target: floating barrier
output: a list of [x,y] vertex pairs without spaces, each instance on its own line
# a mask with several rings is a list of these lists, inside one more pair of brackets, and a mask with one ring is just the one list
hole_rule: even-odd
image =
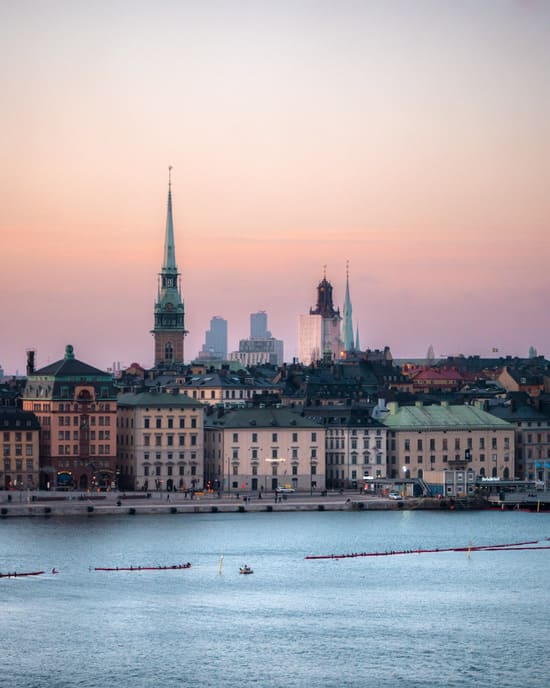
[[4,573],[0,573],[0,578],[14,578],[25,577],[36,576],[41,575],[45,573],[45,571],[35,571],[33,572],[22,572]]
[[512,543],[485,545],[470,545],[459,547],[424,549],[420,548],[416,549],[396,550],[368,552],[332,555],[309,555],[303,558],[307,560],[336,559],[342,559],[368,557],[375,557],[414,554],[453,552],[497,551],[518,551],[546,549],[550,549],[550,545],[540,545],[541,540],[532,540]]
[[188,563],[183,564],[163,566],[141,566],[119,567],[95,567],[93,571],[109,571],[107,572],[116,571],[149,571],[172,570],[178,570],[187,569],[191,568],[191,563],[187,562]]

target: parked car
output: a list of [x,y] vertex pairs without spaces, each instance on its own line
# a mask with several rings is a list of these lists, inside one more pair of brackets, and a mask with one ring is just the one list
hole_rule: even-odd
[[402,500],[402,497],[400,493],[395,491],[393,491],[388,494],[389,499],[396,500]]
[[277,487],[275,491],[278,493],[286,493],[284,494],[290,493],[294,493],[295,491],[295,489],[291,487]]

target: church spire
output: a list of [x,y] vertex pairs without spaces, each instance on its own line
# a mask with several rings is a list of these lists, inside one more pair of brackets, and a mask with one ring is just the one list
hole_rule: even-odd
[[343,320],[344,318],[343,327],[343,336],[344,350],[346,353],[354,350],[354,337],[352,319],[352,308],[349,290],[349,260],[346,263],[346,284],[345,301],[343,309]]
[[177,271],[177,268],[175,258],[175,248],[173,222],[172,205],[171,174],[172,166],[169,166],[168,196],[165,238],[164,253],[164,261],[162,271]]
[[154,310],[154,327],[152,331],[155,341],[155,367],[169,368],[183,364],[184,360],[183,340],[186,333],[184,325],[184,306],[181,294],[179,282],[180,274],[176,265],[172,203],[171,172],[173,167],[169,166],[168,198],[163,262],[159,276],[158,294]]

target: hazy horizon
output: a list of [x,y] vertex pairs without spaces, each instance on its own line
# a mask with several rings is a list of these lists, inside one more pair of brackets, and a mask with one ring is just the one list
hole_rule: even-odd
[[550,4],[541,0],[371,0],[186,1],[73,3],[68,0],[24,1],[0,4],[0,83],[3,95],[0,183],[0,230],[2,317],[0,364],[8,375],[25,370],[25,349],[35,348],[37,368],[64,357],[65,344],[73,344],[78,359],[100,368],[153,363],[153,310],[163,253],[168,167],[172,165],[175,241],[186,313],[185,362],[197,356],[213,314],[227,319],[229,352],[249,335],[249,314],[265,309],[271,334],[285,343],[285,361],[297,355],[298,317],[315,305],[317,285],[324,273],[333,285],[335,304],[342,312],[348,259],[354,324],[363,349],[389,346],[395,358],[424,357],[431,344],[436,355],[527,355],[530,346],[549,354],[548,287],[550,143]]

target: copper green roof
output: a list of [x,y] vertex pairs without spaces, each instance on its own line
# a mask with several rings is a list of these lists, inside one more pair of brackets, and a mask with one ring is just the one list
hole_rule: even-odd
[[389,404],[390,413],[381,422],[390,429],[410,429],[419,430],[426,429],[435,430],[458,429],[499,429],[514,428],[511,424],[486,412],[475,406],[461,405],[433,405],[427,406],[421,405],[397,407],[393,404]]

